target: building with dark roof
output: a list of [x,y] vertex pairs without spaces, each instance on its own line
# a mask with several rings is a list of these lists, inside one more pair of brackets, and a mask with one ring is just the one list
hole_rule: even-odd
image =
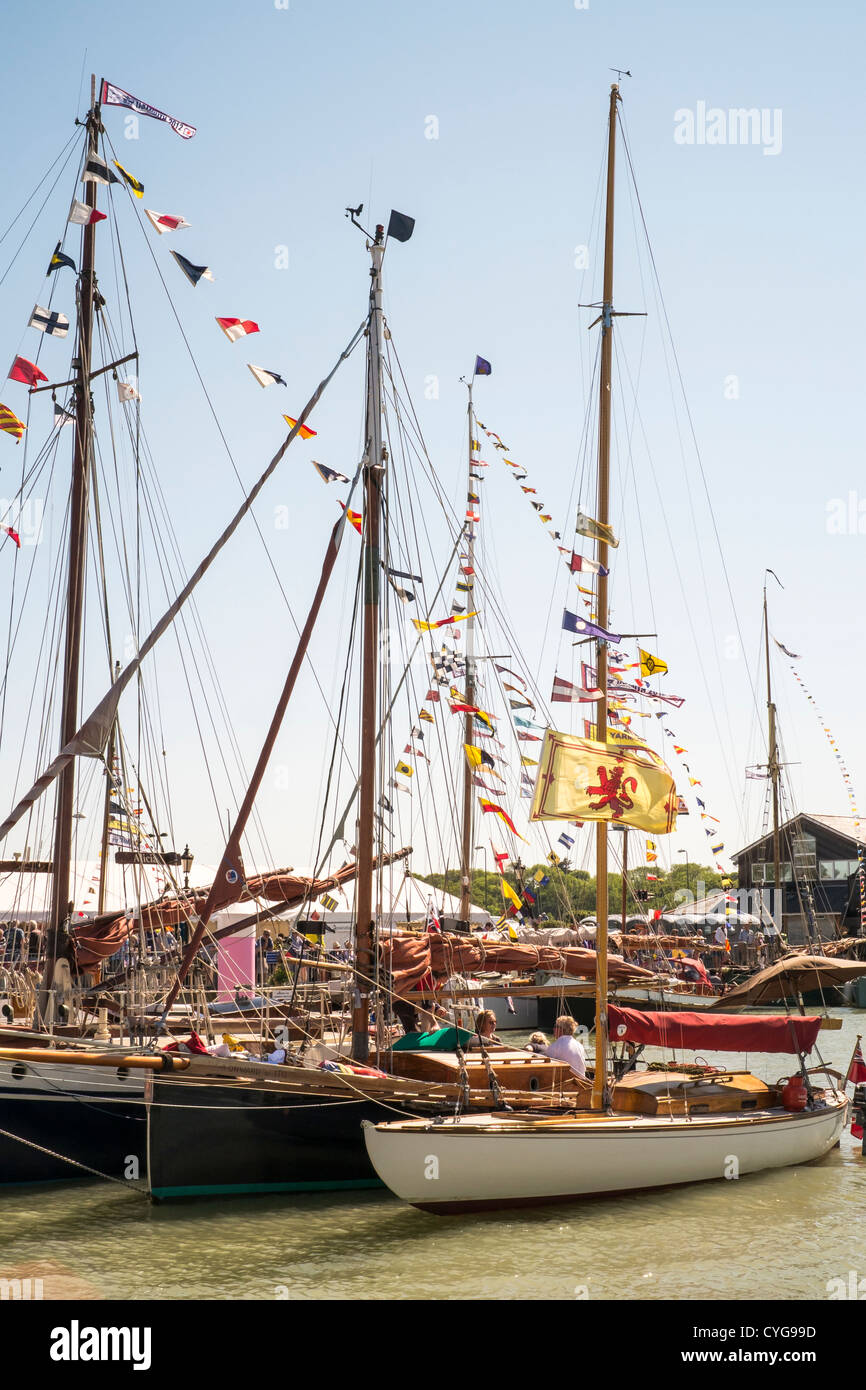
[[861,861],[866,866],[866,830],[855,817],[808,813],[800,813],[780,825],[780,893],[775,893],[772,829],[731,856],[737,867],[739,888],[762,893],[766,902],[771,902],[774,917],[786,933],[791,944],[802,944],[810,939],[809,921],[814,922],[818,934],[824,939],[857,933],[860,923],[860,899],[859,872]]

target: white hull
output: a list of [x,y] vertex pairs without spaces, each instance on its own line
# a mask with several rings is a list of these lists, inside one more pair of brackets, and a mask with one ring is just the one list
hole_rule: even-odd
[[686,991],[656,986],[622,985],[611,990],[611,1001],[627,1007],[637,1007],[643,1010],[682,1010],[696,1012],[707,1010],[717,1003],[719,996],[693,993]]
[[[613,981],[610,985],[610,997],[613,1002],[628,1007],[637,1007],[643,1010],[670,1010],[703,1011],[718,1003],[719,996],[699,994],[682,988],[673,988],[660,983],[628,984]],[[574,993],[575,977],[549,974],[539,976],[539,983],[561,987],[565,998]]]
[[363,1127],[369,1157],[381,1180],[401,1199],[426,1210],[445,1212],[569,1200],[573,1198],[740,1176],[767,1169],[806,1163],[826,1155],[838,1141],[847,1116],[848,1102],[841,1092],[828,1091],[819,1109],[792,1114],[775,1110],[752,1112],[747,1117],[709,1116],[689,1120],[630,1115],[594,1116],[590,1113],[571,1119],[510,1118],[497,1115],[449,1120],[439,1124],[417,1121]]

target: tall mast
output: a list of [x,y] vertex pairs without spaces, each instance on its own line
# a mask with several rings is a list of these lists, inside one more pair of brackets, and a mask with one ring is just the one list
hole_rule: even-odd
[[[597,520],[606,526],[609,521],[612,349],[615,157],[618,84],[612,84],[610,94],[603,292],[601,320],[601,349]],[[608,847],[606,822],[598,821],[596,827],[596,917],[597,925],[595,1067],[592,1095],[592,1109],[603,1110],[607,1103],[607,1055],[608,1051],[607,1006],[608,975],[607,954],[608,922]],[[599,641],[597,647],[597,684],[602,693],[597,703],[596,732],[599,742],[607,742],[608,712],[607,687],[607,651],[604,641]],[[602,571],[598,577],[597,623],[606,630],[608,624],[608,543],[599,539],[597,555]]]
[[622,929],[624,933],[626,929],[627,897],[628,891],[628,826],[622,825],[622,872],[621,895],[621,907]]
[[364,590],[361,695],[361,737],[357,891],[356,960],[352,1055],[356,1061],[367,1062],[369,1046],[369,992],[374,963],[373,893],[377,743],[377,693],[379,674],[380,544],[381,486],[383,471],[381,356],[382,350],[382,263],[384,252],[384,227],[377,226],[373,242],[368,244],[372,261],[367,363],[366,448],[364,466],[364,504],[362,573]]
[[[112,800],[116,795],[114,771],[117,743],[117,718],[112,725],[106,756],[106,780],[103,809],[103,821],[97,907],[97,914],[102,915],[105,909],[105,903],[108,869],[111,810]],[[119,660],[114,665],[114,680],[120,674],[121,664]]]
[[[474,803],[472,781],[472,771],[468,759],[464,757],[464,777],[462,839],[460,917],[464,922],[469,923],[471,907],[471,880],[472,830]],[[470,617],[466,624],[466,674],[465,679],[466,701],[468,705],[475,705],[474,617]],[[468,389],[468,445],[467,512],[474,506],[469,501],[469,494],[473,492],[472,483],[473,406],[472,399],[474,375],[469,378]],[[474,522],[469,521],[467,529],[467,566],[470,571],[474,571]],[[474,745],[473,714],[469,711],[465,714],[464,743]],[[469,612],[473,604],[468,601]],[[471,572],[469,578],[471,583],[473,577]]]
[[[78,283],[78,328],[76,368],[76,423],[71,494],[66,624],[60,740],[61,748],[70,742],[78,728],[80,676],[92,431],[92,403],[90,391],[93,315],[96,288],[94,270],[95,226],[91,223],[84,226],[81,267]],[[56,799],[51,912],[46,947],[46,964],[33,1024],[38,1028],[45,1013],[53,980],[55,964],[69,917],[72,837],[76,772],[76,761],[73,757],[60,774]],[[96,99],[96,76],[91,76],[91,104],[86,121],[88,154],[97,153],[100,114]],[[94,210],[97,200],[97,183],[89,179],[85,185],[85,205]]]
[[[775,902],[784,902],[777,896],[782,890],[781,878],[779,813],[779,790],[780,768],[778,753],[776,729],[776,709],[772,699],[768,620],[767,586],[765,576],[763,595],[763,615],[767,688],[768,734],[768,772],[772,788],[773,828],[774,898]],[[781,931],[784,922],[780,920],[777,925]]]

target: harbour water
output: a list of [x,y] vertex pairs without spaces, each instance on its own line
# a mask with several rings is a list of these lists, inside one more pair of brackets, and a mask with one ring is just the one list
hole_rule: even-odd
[[[840,1147],[818,1164],[723,1181],[526,1211],[441,1219],[407,1208],[384,1190],[303,1196],[209,1201],[154,1207],[138,1194],[111,1183],[23,1188],[0,1192],[1,1276],[43,1278],[44,1297],[151,1299],[524,1299],[673,1300],[828,1299],[840,1280],[866,1278],[862,1215],[866,1201],[866,1161],[846,1128]],[[822,1059],[844,1073],[858,1033],[866,1032],[866,1012],[839,1009],[843,1028],[818,1035]],[[706,1058],[728,1067],[740,1061],[768,1080],[787,1074],[792,1060],[783,1056],[740,1059],[725,1055]]]

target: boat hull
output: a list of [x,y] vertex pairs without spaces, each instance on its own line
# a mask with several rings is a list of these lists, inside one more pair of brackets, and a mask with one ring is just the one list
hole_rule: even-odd
[[144,1085],[141,1073],[105,1068],[0,1060],[0,1186],[61,1181],[94,1180],[100,1175],[135,1181],[143,1179],[146,1167],[146,1116],[144,1106]]
[[363,1145],[362,1120],[379,1122],[394,1115],[394,1109],[374,1100],[282,1093],[265,1088],[211,1084],[193,1087],[180,1081],[155,1078],[148,1106],[148,1179],[150,1195],[155,1202],[207,1196],[338,1190],[381,1186]]
[[371,1162],[384,1183],[398,1196],[420,1209],[445,1214],[493,1208],[568,1201],[580,1198],[726,1178],[731,1179],[767,1169],[806,1163],[824,1156],[838,1142],[849,1108],[843,1093],[831,1092],[822,1108],[797,1114],[774,1111],[755,1112],[744,1118],[714,1116],[689,1120],[639,1116],[589,1116],[572,1120],[506,1120],[493,1116],[434,1124],[420,1122],[363,1127]]

